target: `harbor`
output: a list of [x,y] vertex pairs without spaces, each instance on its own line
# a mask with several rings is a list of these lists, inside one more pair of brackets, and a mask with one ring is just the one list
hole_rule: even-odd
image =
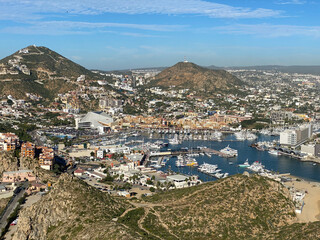
[[[270,154],[269,151],[259,151],[255,148],[251,148],[250,145],[255,142],[268,142],[270,143],[279,138],[278,136],[274,136],[258,134],[256,140],[248,140],[238,141],[233,134],[223,134],[221,141],[215,140],[183,140],[178,144],[170,144],[168,140],[174,138],[174,134],[153,134],[153,138],[148,138],[148,132],[139,136],[133,137],[136,139],[144,139],[144,142],[148,142],[153,143],[158,141],[162,141],[168,143],[166,147],[154,150],[152,154],[150,153],[149,157],[155,161],[166,156],[166,161],[165,165],[160,162],[157,165],[156,171],[168,172],[169,171],[189,175],[198,175],[202,181],[213,181],[218,179],[209,175],[199,171],[197,167],[193,166],[176,166],[177,155],[197,154],[194,156],[199,166],[204,163],[213,164],[217,164],[221,171],[230,175],[242,173],[246,170],[238,166],[243,163],[248,159],[250,165],[256,161],[260,162],[270,171],[281,173],[289,173],[302,178],[320,182],[320,176],[316,173],[320,171],[320,165],[309,162],[305,162],[301,161],[297,158],[293,158],[292,155],[280,155]],[[234,157],[229,157],[220,152],[220,150],[226,148],[227,146],[238,151],[238,155]]]

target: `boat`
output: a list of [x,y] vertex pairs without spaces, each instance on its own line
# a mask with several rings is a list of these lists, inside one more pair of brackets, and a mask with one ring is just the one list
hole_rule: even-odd
[[227,147],[220,150],[220,153],[224,154],[225,155],[227,156],[225,157],[234,157],[238,156],[238,151],[229,147],[229,144]]
[[278,151],[276,150],[269,150],[268,153],[272,155],[279,155]]
[[264,166],[260,163],[261,162],[255,161],[253,164],[246,168],[248,169],[255,172],[264,172],[265,168],[264,170]]
[[218,179],[222,178],[224,175],[224,173],[216,173],[211,176],[213,176]]
[[174,137],[175,138],[169,139],[169,143],[172,145],[176,145],[181,143],[178,138],[176,134]]
[[[218,166],[214,164],[202,163],[204,164],[202,164],[198,167],[198,171],[202,172],[206,174],[211,174],[209,175],[216,173],[217,171]],[[221,171],[220,169],[219,171]]]
[[242,164],[237,165],[240,167],[246,168],[250,166],[248,159],[246,159],[246,161]]
[[225,178],[229,176],[229,173],[223,173],[225,174],[221,177],[224,178]]
[[257,139],[257,136],[254,134],[248,131],[242,131],[234,133],[235,136],[237,140],[243,141],[245,140],[249,140],[251,141]]

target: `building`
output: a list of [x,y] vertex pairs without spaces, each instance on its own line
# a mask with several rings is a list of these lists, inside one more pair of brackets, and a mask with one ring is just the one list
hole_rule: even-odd
[[42,147],[41,149],[41,153],[39,155],[39,161],[40,167],[47,170],[51,170],[53,169],[54,161],[54,150],[51,148],[46,147]]
[[292,112],[286,111],[271,111],[270,114],[270,119],[272,123],[277,124],[284,124],[286,120],[287,121],[290,120],[294,117],[293,116]]
[[17,171],[5,172],[3,173],[2,182],[8,182],[12,183],[14,182],[31,181],[35,181],[36,179],[36,178],[33,174],[31,170],[21,170]]
[[85,172],[86,171],[80,168],[79,168],[75,170],[74,173],[75,176],[79,176],[79,177],[83,175],[84,175]]
[[289,146],[296,147],[302,144],[308,140],[312,135],[312,127],[309,123],[309,125],[300,126],[299,128],[293,129],[288,129],[280,133],[280,144],[285,146]]
[[85,129],[92,129],[99,130],[97,131],[101,134],[105,133],[110,130],[111,126],[111,125],[113,122],[113,118],[104,112],[89,112],[82,118],[77,118],[75,119],[76,123],[76,129],[82,128]]
[[32,158],[32,160],[35,156],[35,144],[34,144],[30,142],[26,142],[21,145],[21,157],[30,158]]
[[182,175],[178,174],[174,175],[170,175],[166,177],[166,179],[168,182],[172,182],[175,186],[177,188],[183,188],[191,186],[197,185],[202,182],[199,180],[197,175],[189,176]]
[[19,143],[19,137],[13,133],[0,133],[0,150],[8,151],[15,150]]
[[307,145],[301,145],[301,153],[303,153],[313,157],[320,157],[320,144],[309,144]]

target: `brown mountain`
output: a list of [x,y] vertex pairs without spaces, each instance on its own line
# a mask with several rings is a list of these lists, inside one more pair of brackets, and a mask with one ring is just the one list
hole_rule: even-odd
[[151,86],[160,86],[165,87],[174,86],[177,88],[187,88],[193,90],[205,92],[215,92],[213,91],[222,92],[231,91],[235,90],[240,86],[244,84],[241,80],[229,73],[224,70],[214,70],[202,67],[190,62],[179,62],[173,66],[164,70],[154,77],[156,78],[151,82]]
[[11,95],[16,98],[25,98],[25,94],[28,93],[36,94],[46,98],[55,96],[58,93],[62,93],[74,89],[78,77],[84,75],[86,80],[101,79],[101,76],[92,72],[57,53],[45,47],[40,47],[32,45],[18,51],[11,55],[0,60],[0,95]]

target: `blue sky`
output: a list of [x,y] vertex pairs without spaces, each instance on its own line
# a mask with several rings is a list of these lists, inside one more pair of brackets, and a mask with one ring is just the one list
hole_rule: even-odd
[[145,67],[169,66],[183,60],[185,55],[188,60],[200,65],[235,66],[276,64],[283,65],[320,65],[320,1],[316,0],[199,0],[58,0],[51,1],[42,0],[0,0],[0,58],[7,56],[21,48],[33,44],[47,47],[90,69],[99,69],[106,70]]

